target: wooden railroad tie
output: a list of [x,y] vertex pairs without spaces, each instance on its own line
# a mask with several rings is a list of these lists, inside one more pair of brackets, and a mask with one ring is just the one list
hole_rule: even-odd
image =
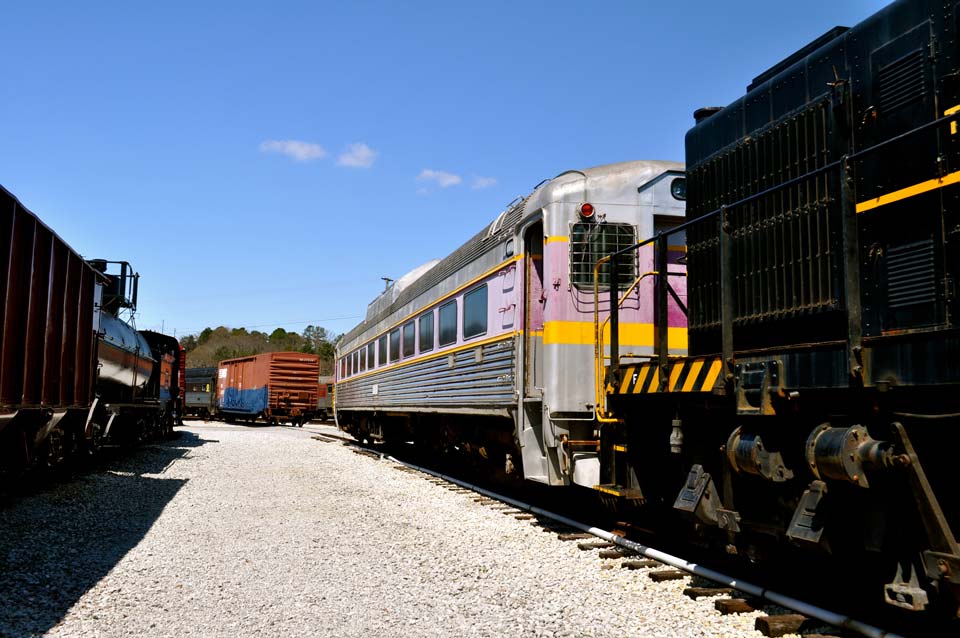
[[733,588],[727,587],[689,587],[685,589],[683,594],[695,600],[702,597],[707,597],[719,595],[728,595],[734,592]]
[[592,534],[579,532],[574,532],[570,533],[558,533],[558,540],[565,541],[569,541],[580,540],[594,538],[596,537]]
[[652,568],[660,566],[663,564],[658,561],[650,559],[633,559],[629,560],[626,560],[621,563],[621,567],[632,570]]
[[616,559],[623,558],[628,555],[629,550],[627,550],[616,548],[618,549],[604,549],[600,551],[598,555],[602,559]]
[[597,549],[602,549],[614,547],[614,544],[609,542],[603,541],[597,541],[593,542],[586,542],[578,543],[578,548],[582,551],[589,551]]
[[518,520],[531,520],[535,517],[533,515],[525,512],[522,512],[514,515],[514,518]]
[[648,573],[649,578],[655,582],[659,583],[660,582],[683,579],[689,575],[687,572],[680,570],[664,570],[662,571],[652,571]]
[[778,638],[787,634],[797,634],[805,624],[809,625],[809,620],[806,616],[799,614],[783,614],[785,615],[767,616],[762,616],[757,618],[755,624],[755,629],[764,635],[773,638]]
[[741,598],[727,598],[714,601],[714,608],[723,615],[746,613],[753,612],[756,608],[746,600]]

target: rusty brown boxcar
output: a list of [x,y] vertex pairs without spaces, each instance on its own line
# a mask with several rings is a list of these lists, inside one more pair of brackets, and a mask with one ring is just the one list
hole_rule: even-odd
[[89,426],[95,391],[96,359],[94,355],[96,334],[95,313],[98,273],[78,254],[4,188],[0,187],[0,301],[4,305],[0,318],[0,457],[1,464],[15,454],[17,464],[30,460],[37,448],[52,445],[58,448],[67,441],[51,440],[50,434],[55,432],[80,441]]
[[273,352],[221,361],[218,365],[216,413],[227,420],[244,420],[253,421],[260,417],[271,423],[287,421],[299,426],[313,417],[317,410],[318,399],[319,355],[295,352]]

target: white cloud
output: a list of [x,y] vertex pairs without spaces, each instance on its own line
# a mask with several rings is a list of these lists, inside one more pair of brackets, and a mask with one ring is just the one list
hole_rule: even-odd
[[370,168],[374,162],[379,153],[371,148],[363,142],[359,143],[352,143],[347,146],[347,151],[339,156],[337,161],[337,165],[361,168]]
[[492,177],[474,176],[471,188],[474,189],[482,189],[487,188],[493,186],[497,183],[497,179]]
[[261,152],[270,153],[279,153],[290,157],[298,161],[308,161],[322,158],[327,155],[327,151],[318,144],[297,140],[268,140],[261,143],[259,147]]
[[440,171],[429,169],[425,169],[417,176],[416,180],[421,182],[430,181],[436,182],[442,188],[446,188],[455,185],[462,183],[462,178],[458,175],[452,174],[444,171]]

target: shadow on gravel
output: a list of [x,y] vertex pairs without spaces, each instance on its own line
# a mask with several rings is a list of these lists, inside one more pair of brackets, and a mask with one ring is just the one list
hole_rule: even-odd
[[9,497],[0,509],[0,591],[5,592],[0,624],[0,636],[23,636],[40,635],[57,625],[71,607],[133,548],[137,545],[187,480],[161,476],[174,461],[186,457],[196,448],[209,442],[192,433],[182,432],[180,438],[121,452],[111,451],[90,471],[68,481],[47,486],[32,494]]

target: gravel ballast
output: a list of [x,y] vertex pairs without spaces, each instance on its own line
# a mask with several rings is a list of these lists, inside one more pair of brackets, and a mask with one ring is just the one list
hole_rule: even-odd
[[318,442],[307,429],[229,426],[198,423],[181,429],[181,439],[145,447],[80,477],[4,503],[0,512],[0,587],[5,599],[0,625],[1,636],[444,636],[569,636],[756,637],[755,613],[723,617],[708,598],[693,600],[681,595],[687,580],[652,583],[644,570],[604,569],[595,551],[583,551],[534,524],[432,483],[419,474],[396,471],[393,462],[356,454],[342,444]]

